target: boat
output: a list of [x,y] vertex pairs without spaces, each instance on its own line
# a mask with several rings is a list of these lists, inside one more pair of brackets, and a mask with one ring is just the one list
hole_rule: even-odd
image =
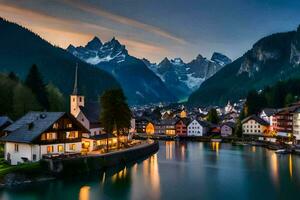
[[275,153],[278,154],[285,154],[292,153],[287,149],[278,149],[280,150],[276,150]]

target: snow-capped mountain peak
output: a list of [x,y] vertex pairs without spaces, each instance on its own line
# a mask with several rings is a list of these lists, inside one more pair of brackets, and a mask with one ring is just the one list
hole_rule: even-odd
[[128,53],[124,45],[121,44],[115,37],[113,38],[109,41],[102,44],[101,40],[97,37],[95,37],[89,42],[88,42],[86,46],[82,47],[75,47],[71,44],[67,49],[68,51],[77,57],[84,61],[93,65],[97,65],[101,63],[105,63],[110,62],[120,63],[124,61]]
[[92,50],[98,50],[102,47],[102,43],[100,39],[99,38],[95,36],[93,39],[86,44],[85,48]]

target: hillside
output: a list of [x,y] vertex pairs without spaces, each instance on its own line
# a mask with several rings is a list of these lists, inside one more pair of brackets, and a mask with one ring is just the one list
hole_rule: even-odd
[[228,100],[235,101],[246,96],[248,91],[253,90],[260,90],[269,85],[273,85],[279,80],[286,80],[290,78],[300,77],[300,26],[297,31],[274,34],[263,38],[253,45],[252,49],[251,49],[242,56],[222,69],[209,79],[202,84],[199,89],[192,94],[189,98],[188,103],[190,106],[209,105],[220,105],[225,104]]
[[73,86],[75,69],[76,63],[78,63],[79,85],[79,90],[90,99],[96,100],[101,93],[106,89],[116,87],[120,87],[115,78],[108,73],[84,62],[80,60],[61,48],[55,47],[32,32],[16,24],[12,23],[0,18],[0,72],[7,73],[13,71],[20,77],[24,79],[32,64],[36,64],[43,76],[46,82],[51,82],[57,86],[66,96],[72,92]]

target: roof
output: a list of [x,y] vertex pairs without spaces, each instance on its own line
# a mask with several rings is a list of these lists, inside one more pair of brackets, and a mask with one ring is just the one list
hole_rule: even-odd
[[1,127],[7,123],[11,123],[10,124],[14,122],[8,117],[6,116],[0,116],[0,127]]
[[261,111],[263,112],[269,117],[273,115],[277,112],[277,109],[270,108],[266,108]]
[[262,125],[268,126],[269,124],[269,123],[259,117],[255,115],[250,115],[252,116],[249,116],[243,120],[242,119],[242,123],[246,123],[247,121],[251,120],[251,119],[256,121],[258,123]]
[[214,125],[209,122],[196,119],[193,120],[191,120],[189,124],[193,122],[195,120],[203,127],[210,127]]
[[74,120],[75,123],[81,128],[88,132],[88,130],[79,122],[71,115],[64,112],[28,112],[28,113],[9,126],[4,130],[9,133],[8,135],[1,138],[2,141],[18,142],[25,143],[30,143],[44,132],[49,128],[58,120],[65,115]]
[[95,123],[100,121],[100,107],[99,102],[95,101],[97,102],[87,102],[85,106],[80,106],[80,109],[87,118],[88,119],[90,123]]
[[6,136],[1,138],[2,140],[7,141],[30,143],[31,142],[43,132],[49,128],[52,124],[62,117],[65,113],[63,112],[30,112],[28,113],[6,128],[5,131],[6,131],[10,133]]
[[187,126],[190,122],[190,119],[188,118],[181,118],[177,120],[176,123],[176,124],[181,121]]
[[235,127],[235,123],[233,122],[226,122],[222,124],[221,127],[224,125],[226,125],[230,127],[230,128],[234,128]]

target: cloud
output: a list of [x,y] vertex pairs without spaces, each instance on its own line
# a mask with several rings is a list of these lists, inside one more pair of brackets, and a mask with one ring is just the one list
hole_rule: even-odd
[[[102,38],[104,34],[107,38],[111,38],[116,32],[115,30],[100,26],[96,24],[93,24],[74,19],[68,19],[62,18],[55,16],[50,16],[44,13],[34,10],[22,8],[13,5],[1,4],[0,2],[0,12],[2,17],[26,27],[32,31],[38,34],[43,38],[55,45],[65,48],[70,44],[77,46],[86,44],[94,35],[98,35]],[[162,55],[165,55],[170,53],[166,48],[158,44],[154,44],[150,42],[142,41],[135,38],[133,39],[129,37],[123,36],[118,36],[118,38],[121,42],[121,43],[125,44],[130,54],[134,55],[141,58],[146,57],[150,59],[156,59]],[[101,32],[101,35],[97,34]]]
[[186,44],[187,42],[183,39],[179,37],[173,35],[157,27],[150,25],[122,16],[111,13],[103,9],[98,6],[96,7],[86,4],[79,3],[76,1],[64,0],[63,2],[71,6],[76,7],[76,8],[95,15],[98,16],[103,17],[112,21],[125,25],[129,26],[146,31],[147,32],[155,34],[164,38],[172,40],[180,44]]

